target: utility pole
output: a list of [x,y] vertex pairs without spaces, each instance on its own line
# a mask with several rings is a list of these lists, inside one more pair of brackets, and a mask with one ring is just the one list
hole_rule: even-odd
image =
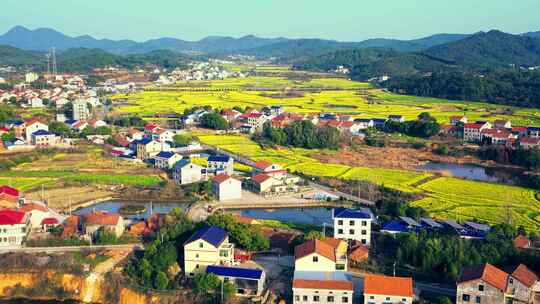
[[52,47],[52,63],[53,67],[52,68],[53,76],[56,77],[57,73],[57,67],[56,54],[55,47]]
[[396,274],[396,261],[394,261],[393,266],[393,275],[395,278]]

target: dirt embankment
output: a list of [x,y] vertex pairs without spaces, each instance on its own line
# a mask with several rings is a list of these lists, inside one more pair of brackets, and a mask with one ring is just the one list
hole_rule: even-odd
[[481,164],[480,160],[472,156],[455,157],[449,156],[444,156],[433,153],[430,149],[426,148],[420,149],[392,147],[378,147],[362,146],[352,150],[343,150],[338,153],[326,152],[314,153],[310,156],[323,162],[328,163],[342,164],[344,165],[362,167],[379,167],[397,169],[413,170],[418,166],[428,161],[455,163],[476,163]]

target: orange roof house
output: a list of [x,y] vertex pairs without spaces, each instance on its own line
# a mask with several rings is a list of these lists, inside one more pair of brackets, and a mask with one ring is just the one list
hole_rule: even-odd
[[295,247],[295,259],[297,260],[309,255],[313,253],[316,253],[326,258],[335,262],[336,261],[335,248],[327,243],[317,239],[313,240],[310,240],[306,242]]
[[517,249],[526,249],[530,248],[531,244],[531,243],[530,239],[525,236],[521,235],[518,235],[514,240],[514,247]]
[[508,274],[496,267],[488,263],[482,265],[473,267],[464,268],[457,282],[459,286],[459,284],[463,283],[477,280],[481,280],[490,285],[504,292],[506,289],[508,278]]
[[411,298],[414,296],[413,291],[413,282],[412,278],[406,277],[393,277],[378,275],[369,274],[365,277],[364,284],[364,297],[377,296],[395,297],[402,298]]
[[532,287],[535,283],[539,281],[539,279],[537,275],[529,269],[526,265],[522,264],[520,264],[514,271],[511,275],[511,277],[519,281],[528,287]]

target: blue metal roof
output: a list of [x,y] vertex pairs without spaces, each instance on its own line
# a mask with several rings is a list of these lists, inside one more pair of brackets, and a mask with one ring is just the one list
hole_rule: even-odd
[[138,141],[137,140],[137,144],[141,144],[145,145],[151,142],[153,140],[150,138],[144,138],[142,139]]
[[366,122],[368,123],[372,121],[372,119],[366,118],[358,118],[353,120],[356,122]]
[[49,135],[52,134],[47,131],[42,129],[37,131],[31,134],[35,136],[45,135]]
[[156,157],[165,158],[167,159],[172,157],[176,154],[174,152],[166,151],[163,151],[159,152],[156,156]]
[[344,208],[337,208],[333,209],[333,217],[338,218],[356,218],[367,219],[371,219],[371,215],[364,211],[359,210],[355,210]]
[[183,167],[191,163],[190,162],[188,159],[183,159],[175,163],[175,167]]
[[209,265],[211,266],[207,266],[206,271],[208,273],[212,273],[218,276],[229,277],[248,279],[257,280],[261,279],[263,271],[259,269],[240,268],[214,265]]
[[527,127],[528,131],[540,131],[540,127],[528,127],[528,129]]
[[376,123],[385,123],[387,120],[388,119],[380,118],[372,118],[372,120]]
[[408,230],[406,226],[402,224],[402,222],[396,220],[392,220],[384,225],[381,230],[382,231],[401,232],[408,232]]
[[201,239],[217,247],[223,242],[228,235],[228,232],[216,226],[206,227],[201,229],[196,232],[187,240],[185,244]]
[[229,162],[230,158],[229,156],[225,155],[213,155],[208,158],[208,161],[217,162]]

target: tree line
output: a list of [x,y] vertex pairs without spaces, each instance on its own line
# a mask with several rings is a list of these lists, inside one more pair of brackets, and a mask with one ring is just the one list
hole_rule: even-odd
[[419,96],[424,96],[435,97],[454,100],[464,100],[481,101],[512,106],[531,107],[540,107],[540,70],[528,71],[514,70],[500,70],[478,74],[463,72],[438,72],[434,73],[429,76],[413,75],[409,75],[394,77],[383,83],[383,86],[394,92]]
[[255,140],[263,144],[289,146],[311,149],[332,149],[334,150],[338,148],[341,138],[340,132],[337,128],[330,126],[317,127],[310,121],[304,120],[306,121],[296,121],[283,128],[272,127],[270,123],[265,123],[262,134],[254,136]]

